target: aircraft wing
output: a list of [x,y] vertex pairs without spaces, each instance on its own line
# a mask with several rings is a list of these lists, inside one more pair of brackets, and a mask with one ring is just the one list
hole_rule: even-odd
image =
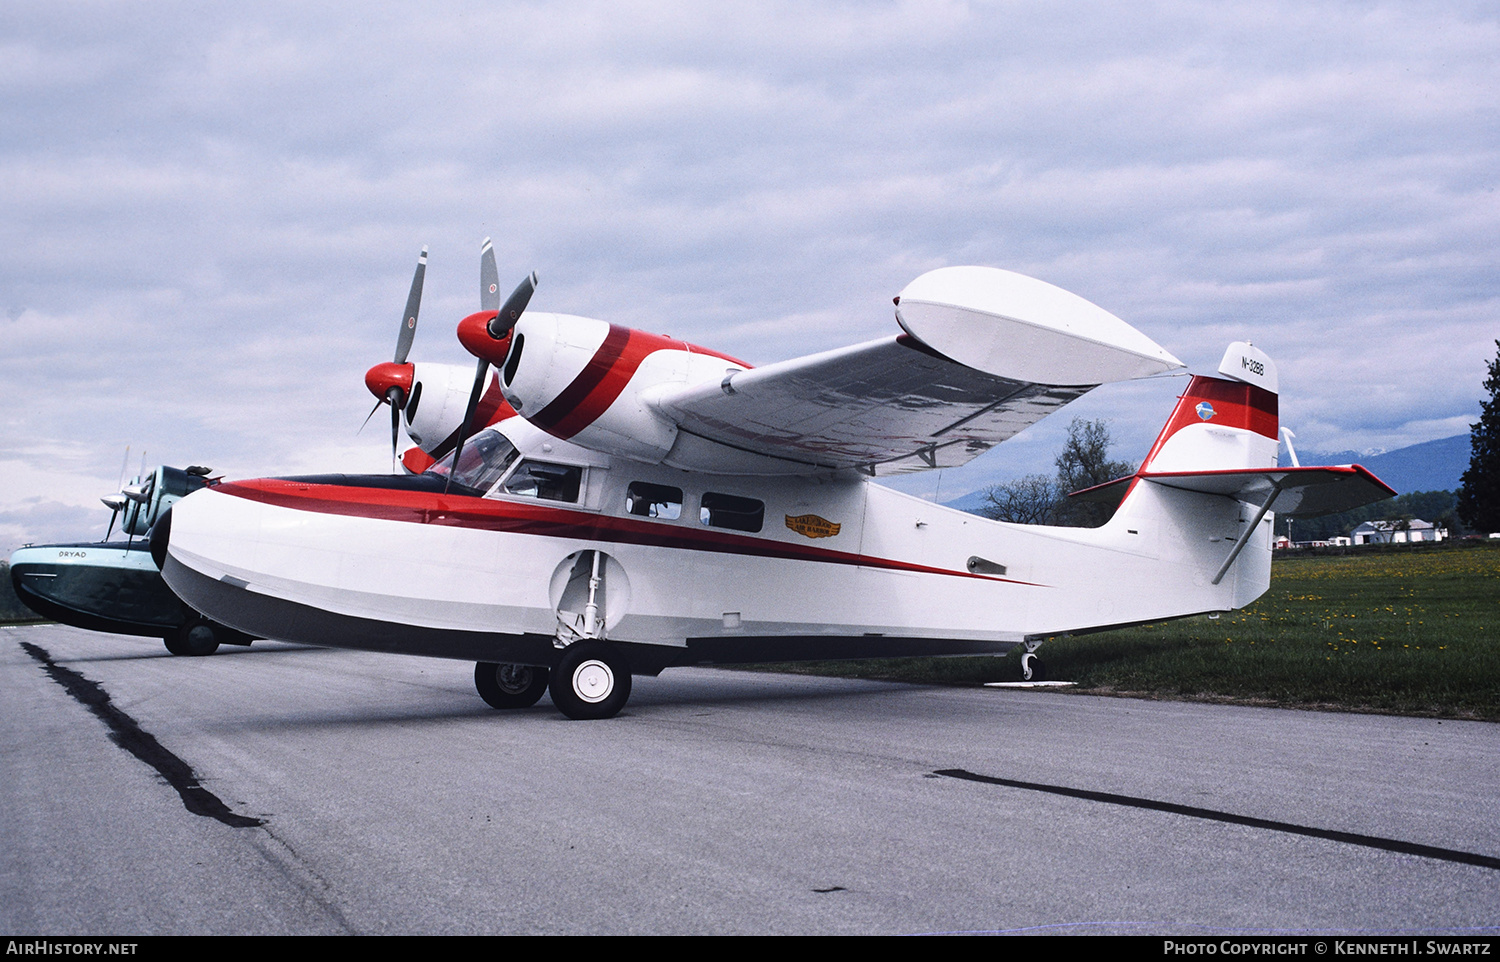
[[729,446],[787,460],[836,468],[861,468],[880,475],[962,465],[1098,385],[1049,385],[989,375],[945,358],[905,334],[802,358],[730,373],[720,384],[702,385],[658,398],[657,404],[683,431]]
[[841,349],[745,370],[730,367],[720,382],[667,390],[649,401],[676,424],[679,431],[734,448],[802,464],[859,469],[882,475],[962,465],[1102,383],[1156,374],[1183,364],[1131,326],[1082,298],[1032,278],[987,268],[946,268],[920,276],[897,297],[897,319],[905,333]]

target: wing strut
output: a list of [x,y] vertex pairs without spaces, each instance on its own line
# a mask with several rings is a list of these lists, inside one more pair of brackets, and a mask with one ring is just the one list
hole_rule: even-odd
[[1273,481],[1268,495],[1251,522],[1237,540],[1229,555],[1212,580],[1211,584],[1217,586],[1256,531],[1260,523],[1278,496],[1286,479],[1286,475],[1279,479]]

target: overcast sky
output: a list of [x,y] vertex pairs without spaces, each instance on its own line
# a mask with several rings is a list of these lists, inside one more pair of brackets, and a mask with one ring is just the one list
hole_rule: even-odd
[[[890,298],[924,270],[974,263],[1018,270],[1074,291],[1130,322],[1200,372],[1211,373],[1229,340],[1250,339],[1280,365],[1283,418],[1304,450],[1389,449],[1467,431],[1497,335],[1500,32],[1493,3],[1435,3],[646,3],[202,4],[159,2],[7,4],[0,13],[0,236],[0,371],[9,396],[0,416],[0,546],[101,536],[128,444],[130,465],[207,463],[228,476],[390,468],[384,415],[356,434],[371,404],[362,372],[390,355],[417,251],[432,248],[415,359],[472,364],[452,334],[456,320],[477,308],[478,246],[493,235],[503,278],[540,272],[533,308],[578,313],[676,335],[760,364],[895,332]],[[1117,458],[1140,459],[1183,382],[1179,379],[1101,388],[1070,411],[1113,420]],[[941,480],[943,501],[982,481],[1049,468],[1067,411]]]

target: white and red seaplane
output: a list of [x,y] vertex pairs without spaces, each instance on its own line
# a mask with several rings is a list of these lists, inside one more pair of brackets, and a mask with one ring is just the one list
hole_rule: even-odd
[[496,365],[511,412],[417,476],[320,476],[221,483],[183,498],[153,534],[153,549],[174,592],[216,620],[260,637],[475,661],[478,693],[497,709],[532,706],[549,687],[553,703],[570,718],[609,718],[627,702],[632,675],[683,665],[804,659],[1002,652],[1024,645],[1023,667],[1046,637],[1244,607],[1269,587],[1272,512],[1311,516],[1386,498],[1393,492],[1359,466],[1278,468],[1277,372],[1268,357],[1245,342],[1230,345],[1215,377],[1193,377],[1108,523],[1093,529],[1007,524],[959,512],[871,483],[877,476],[963,464],[1102,383],[1165,373],[1184,365],[1140,332],[1087,300],[1033,278],[985,267],[950,267],[921,275],[896,297],[897,335],[760,368],[681,341],[578,316],[527,312],[535,274],[501,305],[493,252],[487,241],[481,255],[481,310],[460,322],[459,339],[480,360],[467,406],[470,420]]

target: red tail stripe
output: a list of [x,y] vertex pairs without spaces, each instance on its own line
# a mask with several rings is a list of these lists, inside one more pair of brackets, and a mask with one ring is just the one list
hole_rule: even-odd
[[[1277,439],[1279,426],[1278,398],[1276,394],[1246,383],[1201,376],[1194,376],[1142,465],[1141,471],[1146,471],[1168,439],[1179,430],[1191,424],[1204,423],[1250,430],[1270,439]],[[1197,412],[1196,407],[1205,400],[1214,407],[1214,416],[1206,421]]]

